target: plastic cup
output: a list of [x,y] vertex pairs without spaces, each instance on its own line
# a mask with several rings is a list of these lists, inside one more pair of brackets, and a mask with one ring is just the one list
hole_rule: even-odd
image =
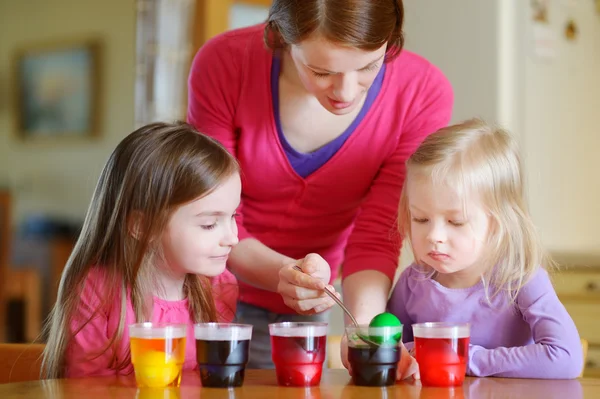
[[208,387],[229,388],[243,386],[245,370],[249,355],[249,349],[252,332],[252,325],[229,323],[200,323],[194,325],[194,330],[196,342],[196,353],[202,385]]
[[326,345],[327,323],[317,322],[282,322],[269,324],[269,330],[271,338],[272,354],[272,359],[275,365],[278,384],[282,386],[295,386],[306,387],[319,385],[321,380],[323,363],[326,355]]
[[129,325],[131,358],[138,388],[156,388],[179,387],[181,379],[181,373],[185,357],[186,335],[187,326],[183,324],[170,324],[141,323]]
[[423,323],[412,325],[414,340],[415,357],[419,365],[420,377],[423,386],[435,386],[442,387],[459,386],[463,384],[466,373],[470,335],[470,326],[466,323],[459,324],[455,323]]
[[400,346],[400,340],[402,332],[402,326],[373,327],[366,325],[355,326],[351,325],[346,327],[346,332],[348,343],[348,360],[352,369],[352,379],[355,385],[362,386],[387,386],[394,385],[396,381],[397,371],[401,353]]

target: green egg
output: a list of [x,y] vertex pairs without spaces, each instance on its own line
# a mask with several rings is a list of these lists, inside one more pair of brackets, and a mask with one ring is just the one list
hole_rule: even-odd
[[399,319],[394,315],[388,312],[384,312],[377,315],[370,321],[369,327],[384,327],[388,326],[393,327],[402,325]]
[[[402,325],[399,319],[394,315],[390,313],[387,312],[376,315],[370,322],[369,327],[397,327]],[[401,331],[391,336],[385,337],[377,335],[370,335],[369,338],[371,341],[376,343],[380,345],[385,344],[396,344],[401,338]]]

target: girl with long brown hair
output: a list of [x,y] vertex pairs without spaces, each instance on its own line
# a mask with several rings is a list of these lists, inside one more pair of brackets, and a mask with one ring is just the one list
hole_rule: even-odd
[[[193,333],[193,322],[232,321],[237,296],[235,278],[224,270],[229,252],[238,241],[235,217],[240,198],[241,184],[237,162],[217,141],[199,133],[187,124],[154,123],[140,128],[124,138],[111,155],[101,174],[85,219],[81,233],[62,275],[57,300],[47,326],[48,339],[43,358],[42,377],[53,378],[95,375],[127,374],[133,371],[130,359],[127,324],[149,321],[188,324],[184,370],[196,366]],[[219,293],[213,297],[212,286],[218,287]]]

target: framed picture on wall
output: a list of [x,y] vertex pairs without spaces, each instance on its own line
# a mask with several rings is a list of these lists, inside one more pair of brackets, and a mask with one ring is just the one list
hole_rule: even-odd
[[46,44],[24,47],[17,50],[14,62],[14,75],[12,81],[15,86],[15,113],[17,135],[23,139],[65,137],[88,137],[97,135],[99,130],[100,55],[101,46],[99,40],[77,40],[55,44]]

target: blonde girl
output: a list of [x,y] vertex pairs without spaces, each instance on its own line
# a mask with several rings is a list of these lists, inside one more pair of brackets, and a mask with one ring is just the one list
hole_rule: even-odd
[[[48,339],[43,358],[42,377],[50,378],[127,374],[133,371],[130,359],[127,324],[146,321],[188,323],[185,369],[194,368],[196,360],[193,333],[193,322],[232,320],[237,297],[235,279],[224,269],[231,247],[238,242],[235,215],[240,199],[241,186],[238,166],[235,160],[218,142],[199,133],[187,124],[154,123],[140,128],[124,138],[111,155],[102,172],[87,213],[79,239],[62,275],[57,299],[47,327]],[[218,289],[213,300],[212,284]]]
[[467,375],[530,378],[575,378],[580,374],[583,362],[579,335],[573,321],[556,295],[545,267],[551,264],[546,258],[525,203],[522,167],[516,142],[506,131],[476,119],[442,129],[427,138],[407,162],[407,174],[399,211],[401,231],[410,241],[416,262],[403,271],[388,303],[389,310],[398,316],[404,326],[403,341],[410,347],[413,337],[411,324],[424,322],[467,322],[472,324]]

